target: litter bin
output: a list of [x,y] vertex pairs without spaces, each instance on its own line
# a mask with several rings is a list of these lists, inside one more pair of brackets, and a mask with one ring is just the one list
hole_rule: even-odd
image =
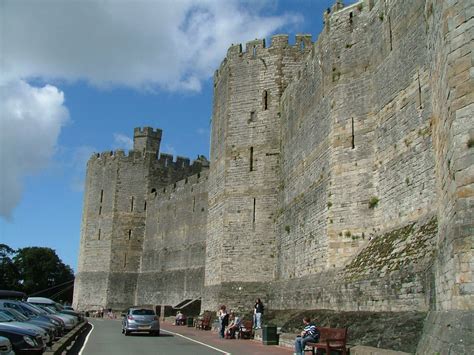
[[276,326],[264,325],[262,329],[262,343],[265,345],[278,345],[278,340],[277,328]]
[[187,322],[187,326],[189,327],[193,327],[194,324],[192,323],[194,322],[193,317],[187,317],[186,322]]

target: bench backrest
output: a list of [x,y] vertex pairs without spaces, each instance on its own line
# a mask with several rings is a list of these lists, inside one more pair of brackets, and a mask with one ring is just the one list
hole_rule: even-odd
[[320,332],[320,338],[319,342],[324,341],[327,339],[337,339],[341,341],[345,344],[346,343],[347,335],[347,328],[333,328],[317,327],[317,328]]
[[245,328],[247,330],[251,331],[253,326],[253,321],[251,320],[243,320],[240,324],[240,328]]

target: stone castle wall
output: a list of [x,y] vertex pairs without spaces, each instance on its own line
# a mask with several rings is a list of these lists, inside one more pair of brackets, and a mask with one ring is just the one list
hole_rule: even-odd
[[[424,23],[424,1],[412,1],[399,8],[385,7],[383,2],[377,2],[371,7],[362,2],[338,11],[326,18],[326,28],[303,65],[299,78],[290,84],[282,97],[282,152],[281,167],[283,179],[281,195],[281,209],[277,219],[278,247],[279,267],[277,278],[284,280],[295,279],[342,267],[369,244],[369,240],[435,213],[434,160],[430,126],[431,112],[431,96],[428,83],[428,69]],[[385,37],[386,27],[395,15],[397,26],[391,30],[391,39]]]
[[147,222],[135,303],[155,305],[161,304],[170,305],[176,305],[186,299],[196,299],[201,297],[204,284],[204,266],[207,229],[208,199],[207,184],[208,174],[206,169],[200,173],[189,177],[154,193],[148,196]]

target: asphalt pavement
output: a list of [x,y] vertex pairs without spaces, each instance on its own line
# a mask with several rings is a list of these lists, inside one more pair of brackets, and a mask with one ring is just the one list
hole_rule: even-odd
[[136,354],[150,354],[173,355],[188,354],[199,355],[230,354],[234,355],[243,354],[255,355],[266,354],[281,354],[287,355],[292,353],[291,349],[274,346],[264,346],[260,341],[219,339],[216,332],[198,330],[182,326],[175,326],[165,323],[161,324],[161,336],[152,336],[139,334],[127,336],[121,335],[121,324],[119,320],[99,319],[90,318],[91,330],[78,340],[68,354],[92,355],[101,354],[107,355]]

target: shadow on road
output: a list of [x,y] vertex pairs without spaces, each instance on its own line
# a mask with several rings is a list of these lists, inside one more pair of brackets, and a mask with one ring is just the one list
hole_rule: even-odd
[[66,354],[71,355],[79,354],[80,351],[88,334],[89,334],[92,328],[92,326],[90,323],[86,325],[86,330],[81,333],[74,343],[70,349],[65,352]]

